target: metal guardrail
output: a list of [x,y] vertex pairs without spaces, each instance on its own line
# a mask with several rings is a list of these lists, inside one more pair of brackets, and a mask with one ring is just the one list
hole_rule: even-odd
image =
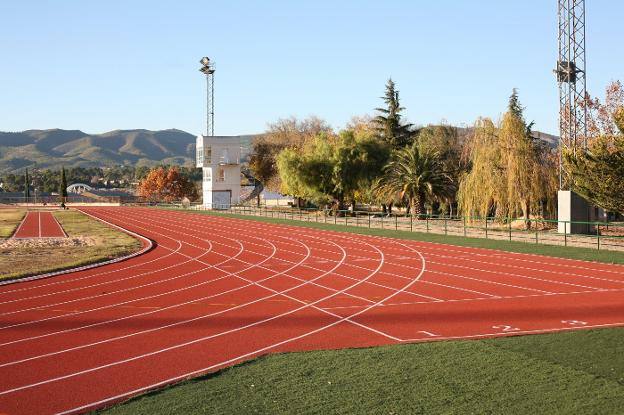
[[[550,245],[571,246],[624,251],[624,222],[596,222],[562,221],[543,219],[445,216],[441,215],[407,215],[399,213],[386,214],[374,211],[326,210],[277,207],[234,206],[211,206],[212,209],[227,213],[300,221],[401,231],[419,232],[521,242]],[[592,232],[587,234],[568,234],[572,224],[586,225]],[[158,204],[162,206],[202,210],[208,209],[201,205]],[[562,223],[566,231],[559,233],[557,227]]]

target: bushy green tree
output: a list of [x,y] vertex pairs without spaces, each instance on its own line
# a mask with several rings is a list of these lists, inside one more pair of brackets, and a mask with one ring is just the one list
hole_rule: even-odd
[[350,130],[340,132],[338,136],[319,135],[312,140],[301,150],[297,150],[290,148],[285,149],[277,156],[277,165],[282,185],[281,192],[320,203],[333,202],[335,206],[342,209],[347,202],[354,205],[357,200],[358,194],[364,189],[371,186],[373,181],[380,175],[388,156],[388,146],[369,134],[357,134]]
[[593,139],[590,143],[588,152],[575,155],[571,152],[565,152],[564,157],[566,168],[573,180],[572,187],[576,192],[605,210],[624,214],[624,105],[618,109],[614,110],[612,114],[613,121],[619,132],[612,136],[603,134]]
[[268,190],[279,191],[281,186],[277,165],[277,156],[283,149],[292,149],[296,151],[301,151],[309,141],[321,133],[330,136],[334,135],[332,128],[323,120],[314,116],[301,120],[294,117],[279,120],[268,125],[267,131],[260,137],[254,140],[252,152],[249,162],[249,168],[255,179],[259,180]]

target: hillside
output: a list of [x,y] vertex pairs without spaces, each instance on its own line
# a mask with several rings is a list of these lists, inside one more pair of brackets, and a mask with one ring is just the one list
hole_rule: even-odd
[[77,130],[50,129],[52,130],[29,130],[21,132],[0,132],[0,172],[5,173],[13,172],[26,168],[57,168],[61,165],[68,167],[100,167],[116,165],[152,165],[162,163],[184,165],[193,164],[195,149],[195,136],[181,130],[173,129],[159,131],[139,130],[117,130],[101,134],[90,134]]

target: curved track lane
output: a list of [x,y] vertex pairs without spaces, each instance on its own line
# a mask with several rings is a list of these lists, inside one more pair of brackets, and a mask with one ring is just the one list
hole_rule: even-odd
[[0,286],[0,412],[14,414],[82,412],[119,401],[143,391],[227,366],[268,352],[351,347],[460,338],[476,338],[619,325],[624,323],[624,267],[519,254],[331,232],[182,212],[125,208],[85,208],[83,212],[156,241],[153,250],[121,262],[38,280]]

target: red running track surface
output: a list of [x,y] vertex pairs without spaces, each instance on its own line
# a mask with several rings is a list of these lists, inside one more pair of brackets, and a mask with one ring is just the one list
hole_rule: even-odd
[[15,238],[30,238],[53,237],[65,237],[67,236],[61,226],[51,213],[46,211],[29,211],[17,229],[13,236]]
[[85,208],[84,212],[148,237],[157,243],[154,250],[119,263],[44,279],[0,287],[0,412],[15,414],[76,413],[107,405],[150,389],[227,366],[269,352],[355,347],[437,340],[481,338],[624,325],[624,267],[612,265],[326,231],[190,213],[143,208]]

